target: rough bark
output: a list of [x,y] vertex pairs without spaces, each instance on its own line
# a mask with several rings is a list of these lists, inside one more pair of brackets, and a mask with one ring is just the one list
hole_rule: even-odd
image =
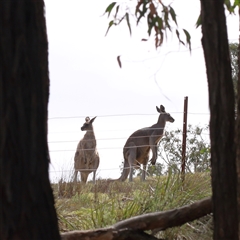
[[67,233],[62,234],[62,240],[80,240],[78,239],[85,240],[134,240],[138,239],[139,240],[160,240],[142,231],[136,230],[132,230],[126,229],[116,230],[112,228],[107,228],[105,229],[101,229],[89,231],[74,231]]
[[56,212],[54,208],[54,200],[48,176],[49,155],[47,141],[47,108],[49,92],[48,55],[48,46],[44,13],[44,5],[43,0],[23,0],[19,1],[13,0],[0,0],[0,7],[0,109],[0,127],[1,131],[0,146],[0,190],[1,194],[0,215],[0,239],[60,239],[59,235]]
[[201,0],[201,8],[202,30],[203,35],[202,42],[206,65],[209,90],[210,122],[211,155],[212,177],[213,203],[214,225],[214,239],[220,240],[223,239],[238,239],[238,225],[237,202],[237,182],[236,159],[236,152],[234,136],[235,128],[234,95],[228,43],[226,22],[224,10],[223,0],[219,1],[211,0]]
[[[237,126],[236,130],[237,134],[236,138],[237,156],[237,164],[238,182],[238,216],[240,216],[240,72],[239,70],[238,72],[237,91]],[[240,70],[240,34],[239,36],[238,55],[238,69]],[[239,238],[240,240],[240,217],[239,217],[238,222],[238,226]],[[240,30],[240,6],[239,8],[239,32]]]
[[205,199],[186,206],[184,206],[178,209],[170,210],[169,211],[152,213],[134,217],[120,222],[116,224],[109,228],[93,230],[94,231],[75,231],[62,234],[62,240],[73,240],[80,239],[85,240],[89,239],[100,240],[104,240],[127,239],[125,240],[134,239],[156,239],[144,233],[144,231],[149,230],[155,230],[159,231],[164,230],[168,228],[179,226],[204,216],[212,212],[212,201],[210,197]]

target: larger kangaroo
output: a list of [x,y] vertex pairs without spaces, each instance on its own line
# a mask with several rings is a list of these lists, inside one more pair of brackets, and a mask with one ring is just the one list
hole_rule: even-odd
[[85,122],[81,128],[82,131],[87,131],[84,136],[83,138],[78,144],[74,159],[74,170],[75,168],[74,177],[74,182],[77,182],[77,178],[78,170],[80,173],[82,182],[86,184],[88,176],[92,171],[93,173],[93,183],[95,183],[95,181],[96,171],[99,165],[99,155],[97,151],[96,145],[96,141],[94,132],[92,124],[96,117],[95,117],[90,120],[90,118],[86,116],[85,121]]
[[169,113],[166,113],[163,105],[161,105],[160,108],[156,107],[158,112],[160,113],[158,120],[158,122],[150,127],[140,129],[134,132],[127,140],[124,146],[123,150],[124,162],[124,166],[123,171],[121,177],[117,180],[125,181],[129,174],[129,181],[131,182],[133,178],[133,168],[139,168],[141,163],[143,165],[142,178],[143,182],[145,180],[146,166],[149,159],[149,153],[151,148],[152,152],[152,157],[150,161],[154,166],[157,158],[157,145],[160,140],[164,134],[164,130],[166,122],[168,121],[172,123],[174,120]]

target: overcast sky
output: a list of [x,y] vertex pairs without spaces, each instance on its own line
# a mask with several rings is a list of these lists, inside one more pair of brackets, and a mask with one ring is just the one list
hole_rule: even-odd
[[[158,116],[156,106],[163,104],[168,112],[177,120],[173,123],[167,123],[167,130],[182,128],[184,96],[188,96],[188,123],[194,125],[207,125],[209,120],[208,99],[208,89],[205,65],[201,43],[201,28],[196,29],[195,24],[200,11],[200,0],[190,0],[173,1],[172,5],[176,12],[179,26],[188,30],[191,34],[192,50],[191,54],[185,46],[179,44],[174,34],[168,33],[168,40],[157,50],[155,49],[153,39],[146,42],[140,40],[148,37],[144,23],[136,28],[132,20],[133,33],[130,37],[127,25],[124,21],[120,27],[112,27],[107,36],[105,34],[110,20],[103,14],[106,8],[112,1],[106,0],[83,1],[79,0],[45,0],[47,28],[49,43],[50,96],[49,107],[49,132],[48,136],[51,160],[50,175],[52,180],[62,174],[69,176],[69,171],[73,165],[73,159],[78,142],[85,133],[80,130],[86,116],[92,117],[97,116],[94,126],[100,157],[100,166],[96,177],[116,178],[120,176],[119,166],[123,160],[122,149],[130,134],[140,128],[150,126],[157,122]],[[238,36],[238,18],[234,16],[228,16],[228,33],[230,42],[237,42]],[[117,58],[121,55],[122,69],[118,67]]]

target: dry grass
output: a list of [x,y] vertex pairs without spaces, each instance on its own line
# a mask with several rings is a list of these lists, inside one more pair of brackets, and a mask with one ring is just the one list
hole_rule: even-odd
[[[119,221],[138,215],[151,212],[162,211],[180,207],[184,205],[192,203],[203,198],[211,195],[210,177],[208,173],[200,173],[196,174],[190,174],[186,175],[184,183],[182,183],[180,176],[176,175],[163,176],[159,177],[149,178],[144,182],[140,182],[137,177],[132,183],[126,182],[111,182],[107,180],[98,180],[95,185],[88,183],[84,185],[80,183],[74,184],[70,181],[61,181],[57,184],[53,185],[54,193],[56,197],[56,207],[59,218],[59,224],[61,232],[72,230],[85,230],[106,227],[111,225]],[[156,236],[166,239],[212,239],[211,223],[212,219],[210,215],[203,218],[176,228],[172,228],[156,234]]]

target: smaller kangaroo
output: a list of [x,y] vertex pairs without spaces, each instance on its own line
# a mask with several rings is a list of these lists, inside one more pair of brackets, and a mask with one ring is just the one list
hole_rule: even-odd
[[146,166],[149,159],[149,153],[151,148],[152,152],[151,164],[155,165],[157,157],[157,145],[161,138],[163,138],[165,125],[167,121],[172,123],[175,121],[170,114],[165,112],[165,109],[163,105],[161,105],[160,108],[156,107],[157,110],[160,114],[158,120],[158,122],[150,127],[140,129],[134,132],[127,140],[125,144],[123,149],[124,163],[124,168],[121,177],[117,180],[121,181],[125,181],[129,174],[129,181],[131,182],[133,179],[133,168],[139,168],[141,163],[143,166],[142,177],[142,181],[146,180],[145,179],[146,171]]
[[96,148],[96,141],[92,123],[93,123],[96,117],[92,118],[86,117],[85,122],[81,128],[82,131],[87,131],[84,136],[83,138],[78,144],[74,159],[74,170],[75,168],[74,177],[74,182],[77,182],[77,175],[79,170],[81,177],[81,182],[86,183],[87,181],[88,175],[93,172],[93,183],[95,184],[96,171],[99,165],[99,156],[98,152]]

